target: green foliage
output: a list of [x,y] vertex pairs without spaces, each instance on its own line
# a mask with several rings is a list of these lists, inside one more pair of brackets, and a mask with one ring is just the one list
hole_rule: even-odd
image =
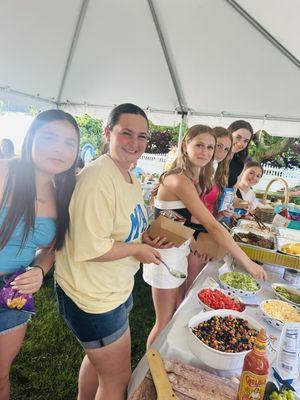
[[80,116],[74,116],[79,126],[81,135],[80,144],[81,149],[85,143],[90,143],[94,146],[95,150],[95,157],[99,156],[103,140],[103,121],[97,118],[93,118],[87,114]]
[[255,139],[250,143],[249,150],[250,155],[258,162],[269,162],[275,166],[282,166],[286,167],[294,165],[297,166],[300,160],[299,155],[300,146],[298,139],[281,137],[277,137],[269,135],[266,131],[260,131],[256,133]]
[[[160,125],[155,125],[150,120],[149,127],[149,135],[148,144],[146,150],[147,153],[156,153],[154,154],[163,153],[167,153],[170,149],[170,143],[173,141],[178,141],[180,126],[179,124],[173,127]],[[183,134],[185,131],[187,126],[183,126]]]

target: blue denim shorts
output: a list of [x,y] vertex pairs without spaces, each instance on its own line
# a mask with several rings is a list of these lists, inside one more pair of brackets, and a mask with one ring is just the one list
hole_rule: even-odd
[[[5,308],[0,307],[0,334],[6,333],[9,331],[20,327],[27,323],[31,318],[31,314],[27,312],[16,310],[12,310]],[[6,274],[4,275],[0,275],[0,291],[9,279],[12,274]]]
[[133,302],[132,295],[123,303],[113,310],[104,313],[94,314],[85,312],[78,307],[65,293],[57,284],[56,286],[58,308],[66,323],[83,348],[88,349],[94,349],[103,347],[116,341],[125,333],[129,325],[129,313],[133,306]]

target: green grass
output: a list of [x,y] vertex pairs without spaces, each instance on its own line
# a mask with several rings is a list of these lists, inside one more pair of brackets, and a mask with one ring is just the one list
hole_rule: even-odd
[[[11,373],[11,400],[39,400],[43,399],[60,400],[72,400],[76,398],[77,388],[77,376],[83,355],[83,351],[66,326],[56,309],[52,278],[44,286],[36,296],[36,313],[28,328],[25,341],[20,352],[13,365]],[[154,313],[152,305],[150,288],[142,281],[141,271],[136,276],[134,295],[134,305],[130,319],[132,342],[132,368],[134,368],[144,353],[147,336],[154,322]]]

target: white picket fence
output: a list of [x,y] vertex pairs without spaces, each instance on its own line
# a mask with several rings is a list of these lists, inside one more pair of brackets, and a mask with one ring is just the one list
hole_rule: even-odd
[[[289,187],[293,187],[300,184],[300,168],[294,168],[290,169],[273,167],[267,165],[263,165],[264,174],[258,185],[255,186],[255,189],[264,190],[269,182],[273,179],[277,177],[281,177],[285,179],[288,183]],[[144,170],[145,172],[153,174],[153,173],[160,174],[163,172],[166,154],[152,154],[146,153],[138,160],[138,166]],[[277,181],[271,187],[272,191],[276,191],[283,187],[282,183]]]

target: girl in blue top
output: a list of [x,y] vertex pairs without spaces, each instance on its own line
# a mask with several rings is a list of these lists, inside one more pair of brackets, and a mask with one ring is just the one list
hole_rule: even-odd
[[[71,115],[59,110],[49,110],[41,113],[36,117],[30,127],[24,140],[20,159],[0,160],[0,289],[4,286],[12,274],[22,266],[26,267],[30,264],[33,268],[20,275],[10,284],[21,293],[32,294],[40,289],[44,274],[48,272],[54,261],[54,250],[62,248],[69,221],[68,206],[75,184],[75,172],[79,143],[79,131],[76,121]],[[0,308],[0,399],[5,400],[9,398],[9,374],[12,362],[18,353],[24,338],[30,314],[23,311]]]

